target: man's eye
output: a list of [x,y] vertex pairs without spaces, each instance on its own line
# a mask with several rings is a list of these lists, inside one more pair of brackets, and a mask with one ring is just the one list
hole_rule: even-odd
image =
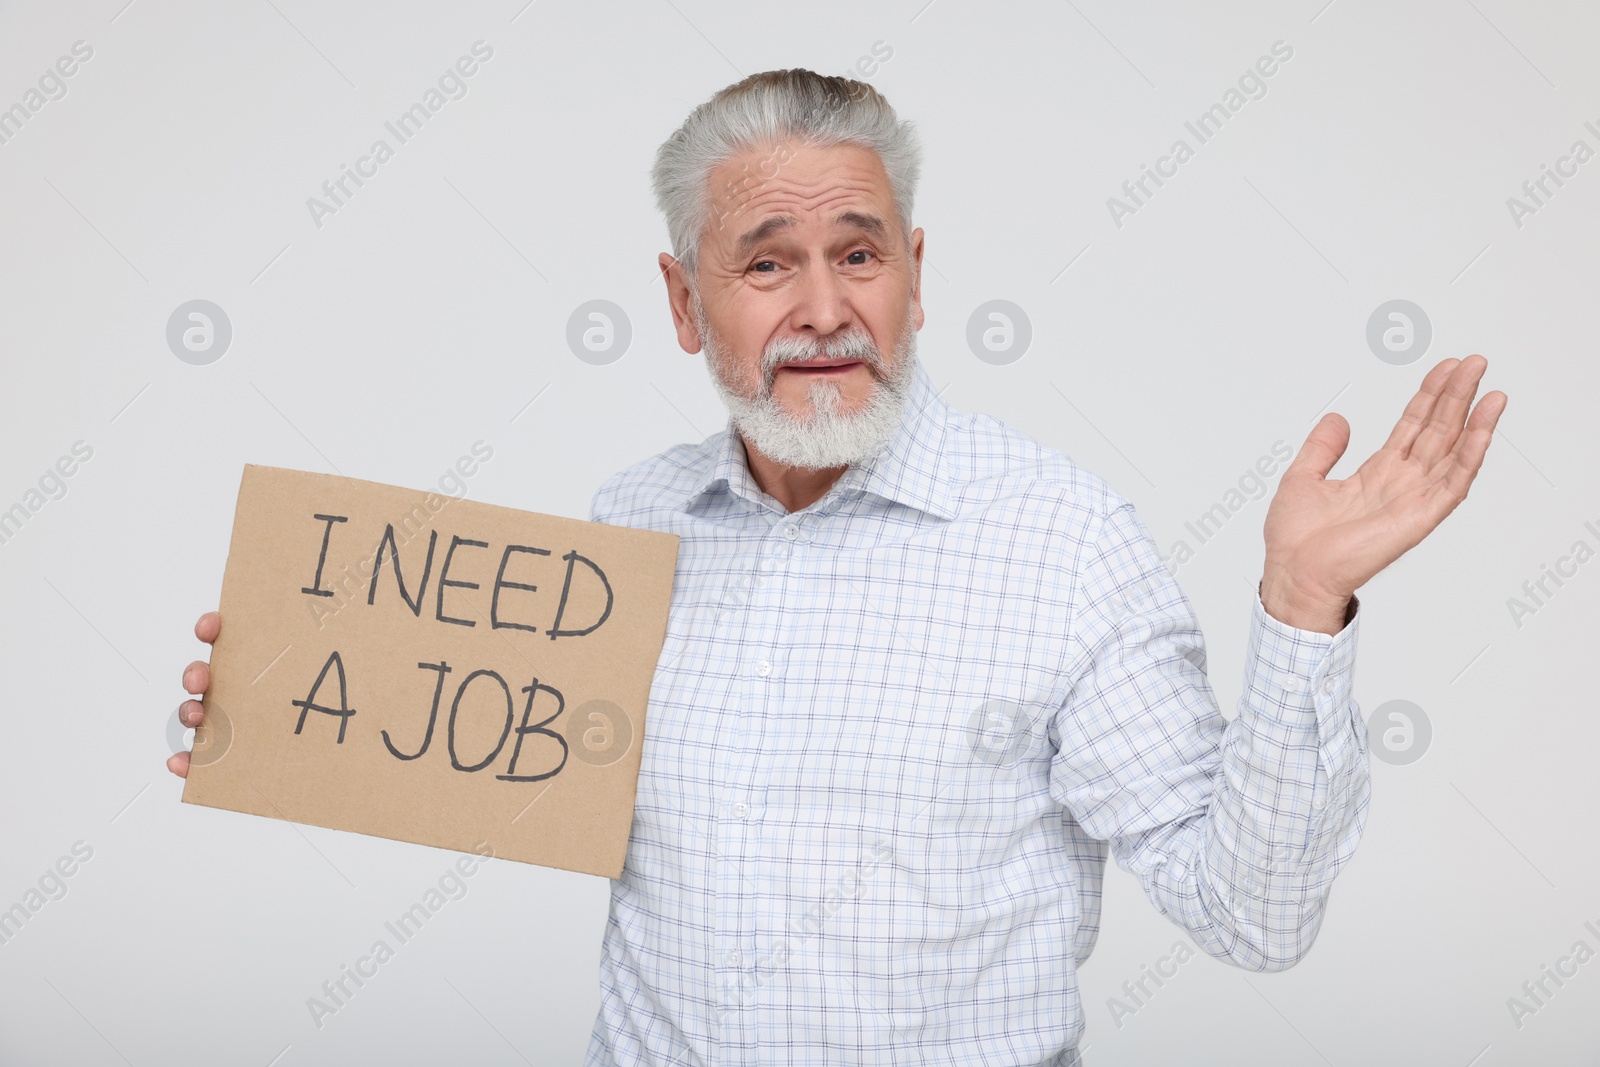
[[765,260],[754,263],[751,269],[760,272],[769,273],[777,270],[777,265],[774,261],[768,260]]
[[865,250],[858,250],[851,253],[847,256],[847,261],[852,265],[864,265],[866,261],[866,257],[870,257],[871,253]]

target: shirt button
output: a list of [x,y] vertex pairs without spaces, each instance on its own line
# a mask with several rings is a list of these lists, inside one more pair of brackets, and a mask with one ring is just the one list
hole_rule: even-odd
[[735,802],[732,806],[732,812],[736,818],[744,819],[749,813],[749,808],[747,804],[743,802]]
[[793,541],[797,539],[799,535],[798,529],[794,525],[784,526],[783,535],[787,540]]
[[740,952],[736,949],[727,953],[726,958],[726,962],[729,967],[736,968],[740,966],[742,959]]
[[771,673],[772,667],[770,662],[763,660],[758,663],[755,668],[757,676],[766,677]]
[[1337,688],[1337,682],[1333,677],[1327,677],[1323,683],[1323,688],[1324,692],[1330,694],[1334,693]]
[[1302,679],[1297,676],[1291,675],[1283,678],[1282,685],[1285,690],[1291,692],[1299,692],[1303,687]]

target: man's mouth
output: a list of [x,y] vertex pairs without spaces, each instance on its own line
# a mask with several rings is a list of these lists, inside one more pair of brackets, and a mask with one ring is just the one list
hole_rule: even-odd
[[864,361],[859,359],[841,358],[839,359],[815,359],[797,363],[783,363],[778,366],[778,371],[790,371],[813,376],[840,376],[857,366],[863,365]]

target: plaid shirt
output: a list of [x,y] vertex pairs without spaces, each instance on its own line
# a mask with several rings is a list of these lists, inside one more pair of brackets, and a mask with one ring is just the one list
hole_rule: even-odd
[[612,477],[594,497],[594,520],[679,534],[682,538],[666,638],[653,681],[627,863],[613,887],[600,964],[601,1004],[586,1063],[595,1064],[1076,1064],[1085,1019],[1075,974],[1096,943],[1106,852],[1140,881],[1150,901],[1209,954],[1250,970],[1280,970],[1300,960],[1317,935],[1332,880],[1356,849],[1370,800],[1367,734],[1352,692],[1357,603],[1336,637],[1277,622],[1254,597],[1239,714],[1225,721],[1207,679],[1204,641],[1193,612],[1132,505],[1090,471],[991,417],[956,412],[937,395],[920,363],[899,433],[876,460],[849,468],[821,500],[792,514],[754,483],[732,429],[661,454]]

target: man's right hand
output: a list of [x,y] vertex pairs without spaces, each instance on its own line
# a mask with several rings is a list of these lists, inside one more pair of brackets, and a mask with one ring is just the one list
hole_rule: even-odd
[[[182,682],[185,692],[196,695],[202,695],[207,691],[210,681],[210,671],[208,662],[196,660],[184,669]],[[220,631],[221,622],[219,612],[212,611],[202,615],[196,624],[194,631],[197,638],[208,644],[214,643]],[[204,720],[204,708],[200,700],[191,699],[184,702],[178,710],[179,720],[186,727],[196,727]],[[167,761],[167,768],[181,778],[186,778],[190,767],[191,753],[186,751],[174,754]]]

